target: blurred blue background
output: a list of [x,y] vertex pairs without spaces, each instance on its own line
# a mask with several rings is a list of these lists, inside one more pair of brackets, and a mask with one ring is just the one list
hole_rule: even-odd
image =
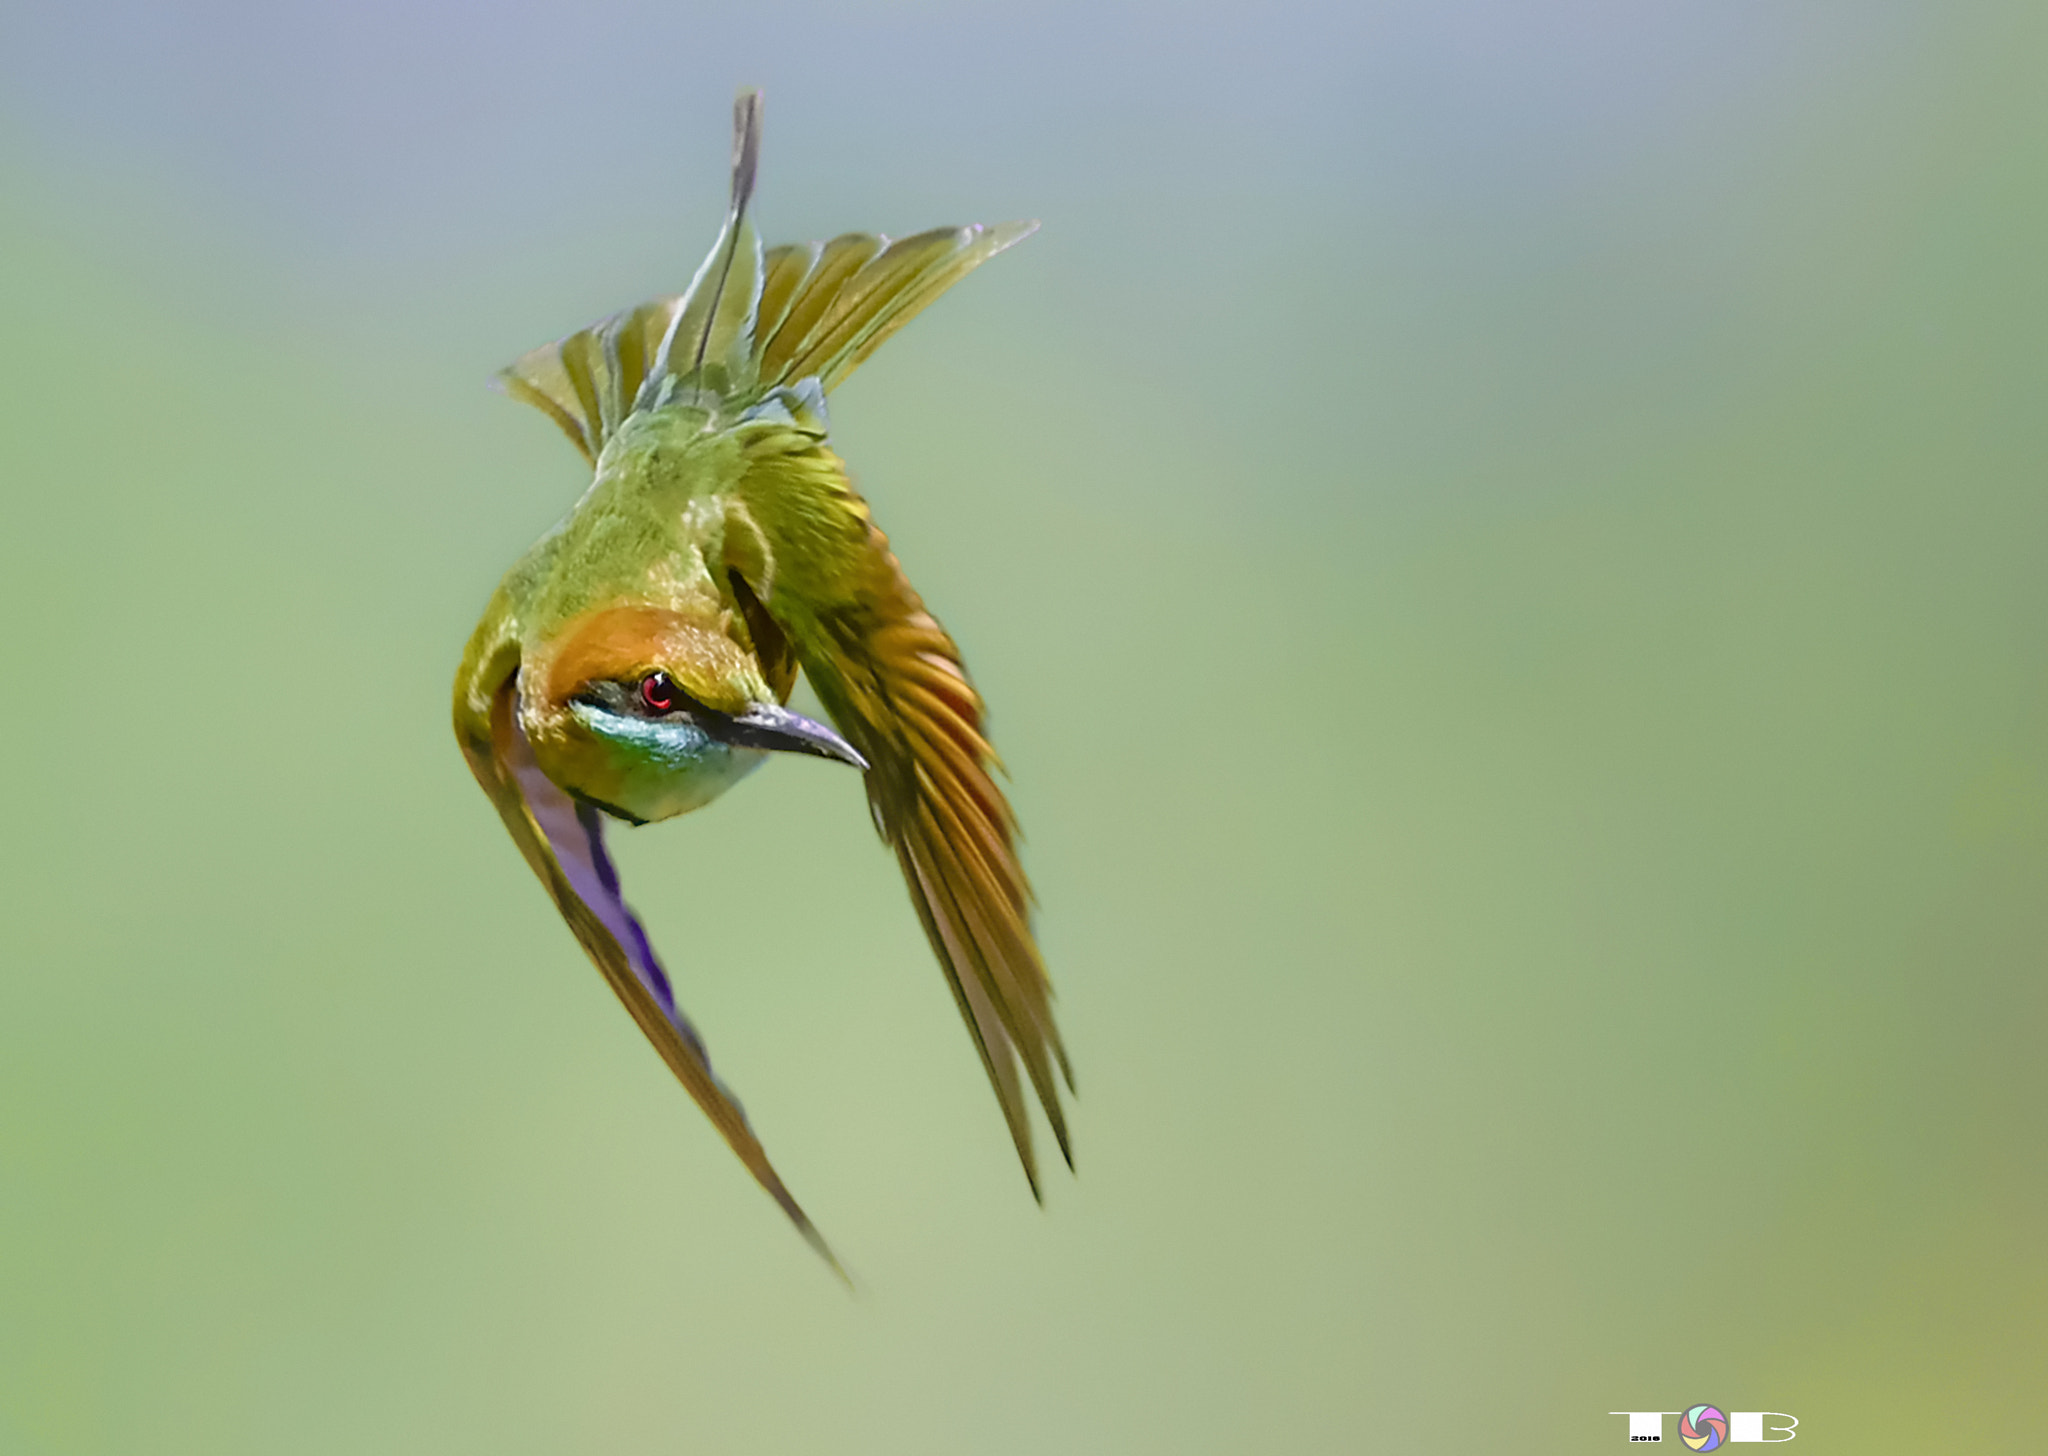
[[[2003,1450],[2033,1439],[2048,1350],[2048,982],[2048,575],[2047,10],[2026,3],[1143,5],[294,5],[16,3],[0,11],[0,665],[9,825],[0,856],[0,1451],[11,1453],[1186,1453],[1613,1449],[1628,1409],[1785,1410],[1822,1451]],[[1046,225],[893,341],[836,400],[837,438],[914,578],[965,646],[1011,770],[1076,1070],[1079,1174],[1031,1204],[980,1071],[849,773],[781,763],[699,817],[619,840],[628,887],[781,1170],[858,1276],[849,1298],[761,1196],[601,987],[469,780],[445,724],[448,677],[494,580],[580,491],[579,461],[546,421],[483,388],[516,353],[689,278],[723,207],[729,97],[741,82],[769,96],[760,215],[769,240],[1034,215]]]

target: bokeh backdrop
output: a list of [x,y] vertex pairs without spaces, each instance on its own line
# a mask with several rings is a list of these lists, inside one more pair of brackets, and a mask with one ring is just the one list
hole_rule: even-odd
[[[12,0],[0,13],[0,783],[0,1452],[39,1456],[643,1453],[1594,1452],[1627,1439],[1618,1410],[1716,1406],[1796,1414],[1802,1451],[2013,1450],[2036,1439],[2048,1348],[2048,573],[2048,9],[2014,4],[1417,0],[1301,6],[306,3]],[[849,772],[784,762],[693,818],[619,838],[625,876],[727,1078],[860,1286],[849,1296],[744,1175],[584,962],[466,772],[445,723],[451,669],[495,578],[579,493],[580,463],[547,422],[484,387],[516,353],[689,278],[722,209],[730,93],[743,82],[769,97],[760,215],[770,240],[1033,215],[1046,223],[882,351],[836,400],[837,437],[916,580],[965,645],[1011,769],[1079,1090],[1078,1171],[1031,1204],[980,1069]]]

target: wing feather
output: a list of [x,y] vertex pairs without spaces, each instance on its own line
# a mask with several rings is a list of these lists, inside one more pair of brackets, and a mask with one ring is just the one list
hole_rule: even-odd
[[952,928],[933,914],[933,892],[922,869],[905,846],[898,845],[897,854],[915,909],[938,958],[997,1098],[1034,1198],[1043,1200],[1034,1159],[1028,1113],[1019,1080],[1014,1046],[986,988],[978,977],[961,975],[959,968],[967,959]]
[[844,1278],[844,1269],[776,1172],[737,1101],[713,1073],[702,1040],[676,1006],[666,976],[638,920],[622,898],[618,878],[603,844],[601,816],[557,788],[538,767],[517,720],[517,672],[509,672],[488,696],[475,692],[457,703],[457,733],[474,774],[490,796],[527,861],[549,891],[565,921],[637,1025],[736,1154],[814,1248]]
[[1034,1192],[1038,1186],[1019,1061],[1069,1166],[1073,1158],[1056,1077],[1073,1082],[1052,1015],[1049,983],[1030,925],[1032,896],[1017,854],[1015,816],[992,774],[998,763],[985,733],[983,702],[968,680],[956,644],[924,606],[832,452],[811,436],[764,424],[750,439],[740,495],[765,542],[773,573],[759,600],[781,626],[837,728],[868,759],[867,794],[877,829],[895,851],[917,913],[975,1042]]

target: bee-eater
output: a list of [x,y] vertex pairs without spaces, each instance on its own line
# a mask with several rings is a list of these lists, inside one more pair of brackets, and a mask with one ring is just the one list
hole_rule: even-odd
[[[553,417],[595,472],[580,500],[503,578],[467,646],[454,687],[454,727],[470,767],[576,937],[649,1040],[756,1178],[828,1261],[831,1252],[776,1173],[736,1101],[716,1078],[642,926],[625,902],[603,839],[607,817],[642,825],[704,806],[776,751],[832,758],[862,770],[875,827],[896,856],[920,920],[975,1041],[1035,1196],[1038,1188],[1020,1060],[1070,1167],[1071,1155],[1055,1074],[1072,1086],[1030,920],[1031,894],[1016,854],[1014,815],[990,773],[997,763],[957,647],[913,589],[828,439],[826,396],[895,331],[966,273],[1035,230],[1035,222],[937,229],[897,240],[865,233],[763,250],[750,217],[762,114],[759,93],[743,92],[736,103],[731,201],[720,235],[685,293],[648,302],[524,356],[499,375],[505,391]],[[799,671],[807,675],[833,727],[786,708]]]

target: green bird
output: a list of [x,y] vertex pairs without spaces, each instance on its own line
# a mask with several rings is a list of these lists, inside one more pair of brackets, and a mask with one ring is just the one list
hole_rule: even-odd
[[[1038,1185],[1020,1061],[1069,1166],[1073,1165],[1056,1076],[1073,1089],[1031,923],[1032,895],[1017,857],[1014,815],[991,773],[998,765],[957,646],[914,591],[828,440],[826,396],[915,314],[982,262],[1031,233],[1036,223],[941,228],[897,240],[865,233],[763,250],[750,217],[762,115],[758,92],[737,99],[730,208],[718,238],[685,294],[652,300],[524,356],[499,375],[506,392],[553,417],[595,472],[580,500],[503,578],[469,641],[454,686],[454,729],[472,771],[589,957],[665,1061],[748,1168],[821,1254],[838,1264],[776,1171],[676,1002],[663,966],[623,895],[603,838],[607,818],[641,825],[701,808],[776,752],[829,757],[863,771],[873,822],[899,862],[915,909],[979,1051],[1035,1197]],[[785,707],[800,671],[809,678],[832,727]]]

